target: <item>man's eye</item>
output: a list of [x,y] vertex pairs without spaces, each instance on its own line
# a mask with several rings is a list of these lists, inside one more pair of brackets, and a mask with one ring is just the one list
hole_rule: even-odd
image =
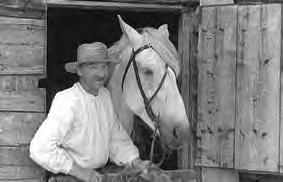
[[152,70],[148,68],[144,68],[143,71],[144,74],[148,76],[153,75],[153,71]]
[[93,65],[94,66],[90,66],[91,69],[97,69],[97,66]]

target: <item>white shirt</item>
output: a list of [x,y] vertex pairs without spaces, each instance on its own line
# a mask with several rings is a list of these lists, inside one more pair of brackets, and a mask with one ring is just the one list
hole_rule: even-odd
[[109,91],[105,88],[100,89],[97,96],[92,95],[86,92],[79,83],[75,83],[72,87],[57,93],[54,98],[48,115],[39,128],[31,142],[30,147],[30,156],[33,160],[46,169],[54,173],[62,172],[68,174],[72,166],[73,161],[86,168],[98,168],[106,164],[108,157],[118,165],[127,163],[139,156],[138,150],[133,144],[128,135],[117,120],[113,107]]

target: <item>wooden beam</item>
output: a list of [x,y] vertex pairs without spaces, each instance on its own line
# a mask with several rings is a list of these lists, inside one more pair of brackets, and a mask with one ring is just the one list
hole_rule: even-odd
[[22,18],[0,17],[0,74],[45,74],[45,59],[46,35],[45,20],[39,20]]
[[58,0],[47,0],[47,6],[50,7],[62,7],[66,8],[70,7],[72,8],[93,9],[114,10],[118,10],[139,11],[153,11],[158,12],[156,11],[163,12],[178,12],[184,8],[182,5],[176,5],[156,4],[147,4],[127,3],[110,2],[92,1],[78,1]]
[[0,76],[0,111],[10,111],[33,112],[44,112],[45,110],[45,89],[38,88],[38,82],[37,80],[41,77],[37,75],[31,76],[32,75],[27,76],[11,75]]
[[195,35],[194,33],[196,16],[194,9],[190,9],[190,10],[182,12],[179,23],[178,43],[179,43],[178,47],[178,51],[180,56],[181,62],[181,74],[180,76],[181,92],[189,121],[191,126],[191,132],[193,132],[190,137],[189,142],[184,144],[183,149],[179,151],[178,158],[178,168],[183,169],[194,169],[195,160],[196,142],[194,132],[196,128],[197,114],[197,90],[197,57],[196,55],[197,43]]
[[280,87],[280,66],[281,44],[280,40],[281,34],[281,7],[276,4],[271,4],[267,5],[238,6],[238,38],[237,75],[236,91],[237,90],[236,122],[235,143],[235,168],[242,170],[267,171],[274,172],[278,172],[279,150],[279,117],[280,103],[279,99]]
[[46,6],[45,1],[46,0],[1,0],[0,5],[0,16],[20,17],[33,18],[39,19],[43,19],[45,15]]
[[[280,139],[279,157],[279,172],[283,174],[283,53],[283,29],[281,24],[281,34],[280,38],[281,46],[280,65]],[[281,20],[283,17],[283,6],[281,3]]]
[[[171,178],[172,182],[196,182],[195,175],[195,171],[193,170],[165,170],[164,173],[168,175]],[[65,176],[55,177],[51,180],[50,181],[64,182],[68,181],[69,182],[77,182],[79,181],[75,178],[71,176],[67,176],[67,175]],[[117,179],[119,172],[119,171],[116,173],[108,173],[106,172],[107,175],[107,179],[102,181],[112,182],[115,182],[120,181],[120,177],[118,181]],[[140,181],[139,179],[136,181]]]
[[283,0],[234,0],[236,2],[234,3],[240,4],[244,4],[246,5],[251,4],[249,5],[262,4],[277,3],[283,3]]
[[1,0],[0,5],[1,6],[7,7],[10,8],[14,8],[27,10],[32,9],[41,10],[45,10],[45,5],[44,7],[45,1],[46,0],[27,0],[21,1],[15,0],[17,1],[13,0]]
[[202,172],[202,181],[200,182],[239,182],[239,175],[237,171],[233,169],[215,168],[209,168],[203,167]]
[[[20,112],[0,112],[0,146],[17,146],[28,145],[33,137],[38,128],[41,124],[45,117],[45,113],[40,113]],[[1,161],[0,164],[2,164]]]
[[234,4],[234,0],[200,0],[200,6],[205,6],[220,5],[229,5]]
[[46,44],[46,20],[41,20],[22,18],[0,17],[0,44],[3,45],[16,45],[35,46],[33,45],[45,46]]
[[32,91],[38,89],[39,85],[38,84],[38,80],[42,78],[42,75],[1,75],[0,78],[0,90],[3,91],[7,92],[20,91]]
[[30,157],[29,156],[29,145],[25,145],[27,146],[15,147],[9,147],[1,146],[0,149],[0,164],[3,165],[11,165],[15,166],[16,165],[21,166],[25,166],[38,167],[36,163],[32,161]]
[[35,179],[40,179],[44,177],[45,173],[45,171],[41,168],[37,167],[21,166],[12,166],[0,165],[0,180],[10,180]]
[[1,45],[0,43],[0,75],[7,74],[45,74],[45,48],[41,46],[17,46]]
[[33,91],[15,92],[17,91],[10,92],[6,92],[0,91],[0,101],[1,99],[0,106],[0,111],[7,111],[36,112],[44,112],[45,110],[45,89],[38,89]]
[[198,82],[198,120],[197,135],[198,153],[196,161],[196,164],[200,166],[217,167],[226,167],[233,168],[235,118],[235,90],[236,56],[237,10],[237,6],[221,6],[217,7],[202,7],[202,16],[201,25],[199,29],[199,49],[198,69],[199,73]]
[[44,177],[40,178],[36,178],[22,179],[16,179],[10,180],[8,179],[0,180],[0,182],[46,182],[46,179],[45,181]]
[[200,2],[197,0],[104,0],[107,2],[112,2],[129,3],[134,3],[151,4],[169,4],[167,5],[172,4],[192,4]]

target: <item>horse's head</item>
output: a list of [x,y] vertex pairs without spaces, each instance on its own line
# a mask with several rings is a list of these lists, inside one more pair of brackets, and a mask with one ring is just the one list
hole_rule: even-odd
[[[155,95],[150,102],[153,113],[157,118],[158,128],[160,135],[167,145],[176,147],[180,145],[183,141],[188,139],[189,129],[190,125],[186,113],[183,101],[177,86],[176,78],[179,73],[179,60],[177,52],[175,48],[169,40],[169,35],[167,25],[163,25],[157,29],[151,28],[144,28],[141,33],[138,32],[126,23],[119,17],[119,19],[123,35],[118,43],[121,49],[118,54],[118,57],[122,60],[118,67],[121,73],[119,83],[123,88],[122,93],[126,104],[130,110],[144,120],[147,125],[154,130],[155,129],[155,125],[145,108],[144,98],[142,97],[141,90],[143,90],[147,99],[149,99],[154,95]],[[131,58],[134,59],[125,74],[126,67]],[[136,73],[138,73],[140,79],[141,87],[139,87]],[[153,47],[143,47],[150,44]],[[136,64],[136,71],[134,68],[134,60]],[[133,52],[137,51],[135,55],[133,57]],[[122,79],[123,75],[125,75],[123,82]]]

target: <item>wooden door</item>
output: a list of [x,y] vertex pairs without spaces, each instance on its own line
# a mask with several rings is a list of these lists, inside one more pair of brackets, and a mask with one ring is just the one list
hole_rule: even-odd
[[211,167],[220,167],[244,170],[271,172],[279,172],[280,156],[280,144],[282,137],[280,138],[281,114],[280,97],[280,81],[281,39],[281,34],[282,8],[281,4],[266,4],[262,5],[235,5],[223,6],[203,7],[201,11],[201,24],[199,29],[198,66],[199,71],[198,84],[198,148],[197,165]]
[[17,181],[43,181],[44,171],[35,164],[29,157],[29,143],[35,132],[43,119],[45,115],[45,90],[38,88],[38,80],[44,77],[45,73],[45,36],[46,36],[44,15],[45,15],[43,4],[39,1],[32,3],[28,3],[28,1],[18,1],[6,0],[0,2],[0,95],[0,181],[6,180]]

